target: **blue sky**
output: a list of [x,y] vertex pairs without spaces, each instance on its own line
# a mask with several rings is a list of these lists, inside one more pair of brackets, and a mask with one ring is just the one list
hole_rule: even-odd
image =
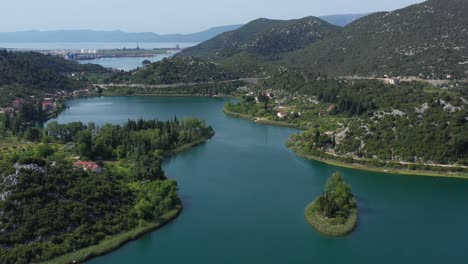
[[318,16],[334,14],[361,13],[395,10],[413,4],[423,2],[422,0],[164,0],[32,0],[1,0],[0,32],[26,30],[86,29],[103,30],[121,30],[134,32],[181,33],[188,33],[200,31],[214,26],[245,23],[259,17],[264,17],[276,19],[289,19],[307,16]]

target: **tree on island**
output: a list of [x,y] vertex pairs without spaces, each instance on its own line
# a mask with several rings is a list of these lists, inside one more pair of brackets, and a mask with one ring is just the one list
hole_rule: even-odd
[[354,199],[353,195],[351,191],[351,187],[345,182],[342,174],[338,172],[332,175],[326,184],[324,193],[318,198],[317,209],[325,216],[329,218],[341,218],[346,219],[349,214],[351,209],[356,207],[356,203]]
[[357,222],[357,203],[351,191],[351,187],[345,182],[342,173],[335,173],[327,181],[323,194],[315,199],[312,203],[307,206],[305,210],[305,216],[308,223],[321,233],[330,236],[338,237],[350,234],[356,226]]

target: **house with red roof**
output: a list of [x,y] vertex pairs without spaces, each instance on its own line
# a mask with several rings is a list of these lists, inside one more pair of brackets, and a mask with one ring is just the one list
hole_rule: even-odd
[[74,167],[81,168],[85,171],[92,171],[98,173],[102,173],[102,167],[97,164],[97,163],[90,161],[77,161],[73,163]]
[[54,109],[56,105],[55,102],[56,101],[52,98],[45,98],[42,102],[42,109],[45,111],[50,111]]
[[25,100],[23,99],[17,99],[13,101],[12,104],[13,108],[17,109],[21,109],[23,106],[25,102]]

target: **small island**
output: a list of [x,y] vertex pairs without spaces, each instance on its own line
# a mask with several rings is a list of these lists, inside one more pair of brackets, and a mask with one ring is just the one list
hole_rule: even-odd
[[321,233],[329,236],[338,237],[348,235],[355,229],[357,222],[357,203],[351,191],[351,187],[345,182],[342,173],[334,173],[328,181],[327,181],[324,193],[307,206],[305,210],[305,217],[309,224]]

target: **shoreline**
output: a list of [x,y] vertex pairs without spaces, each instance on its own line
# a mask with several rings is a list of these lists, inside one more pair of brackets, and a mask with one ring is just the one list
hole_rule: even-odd
[[[36,263],[39,264],[49,264],[82,263],[93,258],[105,255],[119,249],[126,244],[132,241],[135,241],[148,234],[161,228],[175,219],[179,216],[183,208],[183,203],[179,197],[179,204],[172,210],[163,215],[157,220],[150,223],[145,223],[145,226],[140,226],[130,230],[111,236],[97,244],[74,252],[63,255],[47,261]],[[208,138],[184,145],[178,148],[164,154],[163,160],[174,156],[190,149],[194,147],[205,143],[213,137],[216,134],[214,133],[208,137]]]
[[445,173],[433,171],[411,170],[407,169],[391,168],[384,168],[376,167],[368,165],[364,165],[355,163],[347,163],[336,160],[320,158],[312,155],[303,153],[294,147],[287,147],[292,151],[298,156],[309,160],[313,160],[325,163],[329,165],[345,168],[366,171],[383,173],[395,175],[420,176],[429,177],[452,178],[464,179],[468,179],[468,174],[458,173],[454,172],[450,173]]
[[303,130],[305,130],[305,128],[295,124],[291,124],[286,122],[272,120],[260,119],[256,117],[244,114],[237,113],[230,111],[225,108],[224,107],[223,111],[226,115],[243,119],[251,121],[259,124],[276,126],[279,127],[285,127],[298,129]]
[[152,232],[170,223],[179,216],[183,209],[182,201],[174,209],[166,213],[153,222],[146,223],[142,226],[139,226],[135,228],[109,237],[97,244],[65,255],[59,256],[47,261],[35,263],[38,264],[54,264],[77,263],[82,263],[91,259],[108,254],[120,248],[130,242],[135,241]]
[[[287,146],[288,148],[294,152],[298,156],[306,159],[313,160],[325,163],[329,165],[351,169],[375,172],[398,175],[420,176],[429,177],[457,178],[460,179],[468,179],[468,173],[460,173],[454,172],[446,173],[429,170],[412,170],[400,168],[384,168],[376,167],[369,165],[365,165],[354,163],[347,163],[332,159],[326,159],[303,153],[296,148]],[[267,121],[257,120],[257,118],[253,116],[232,112],[224,108],[223,112],[227,115],[251,121],[260,124],[270,125],[282,127],[287,127],[299,129],[303,130],[305,129],[298,126],[284,122],[278,121]]]
[[337,225],[333,225],[328,223],[327,219],[319,219],[323,217],[317,212],[316,212],[314,208],[318,198],[316,198],[305,208],[304,213],[307,222],[317,231],[321,234],[332,237],[342,237],[350,234],[356,229],[358,219],[358,215],[357,208],[353,208],[350,215],[349,215],[344,224]]
[[178,148],[166,153],[164,153],[164,159],[169,158],[186,151],[192,148],[206,143],[206,142],[214,137],[216,133],[211,134],[208,138],[193,142],[193,143],[186,144]]

